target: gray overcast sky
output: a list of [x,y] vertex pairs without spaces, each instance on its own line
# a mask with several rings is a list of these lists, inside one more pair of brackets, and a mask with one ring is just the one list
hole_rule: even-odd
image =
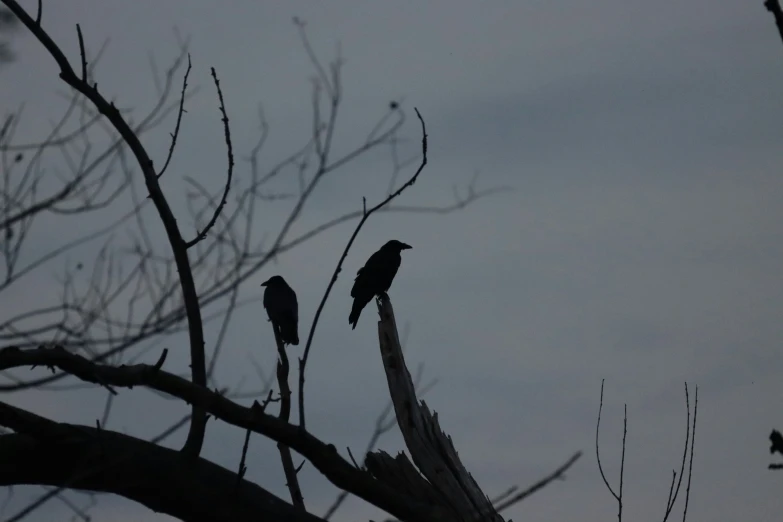
[[[783,176],[779,144],[783,129],[783,47],[762,1],[534,1],[322,2],[50,0],[44,2],[44,26],[72,60],[77,57],[76,22],[81,24],[90,50],[111,39],[96,75],[102,90],[125,107],[149,108],[155,93],[148,65],[148,52],[164,67],[178,50],[172,27],[190,39],[194,68],[190,82],[203,88],[189,104],[181,143],[164,188],[168,194],[183,193],[187,174],[217,187],[226,157],[208,67],[218,68],[238,153],[246,153],[257,137],[256,107],[262,102],[273,133],[264,160],[271,165],[300,146],[310,126],[310,67],[290,18],[306,19],[311,39],[322,59],[332,59],[338,40],[345,60],[345,100],[335,147],[345,151],[358,142],[393,98],[422,110],[430,136],[430,165],[401,203],[449,203],[453,184],[463,185],[479,170],[482,186],[513,185],[517,191],[488,198],[450,216],[386,215],[373,218],[360,235],[317,331],[308,377],[309,429],[338,447],[363,448],[386,392],[375,340],[375,319],[368,309],[354,332],[346,325],[352,276],[369,254],[392,236],[412,244],[390,293],[400,322],[410,322],[409,365],[423,364],[439,382],[426,398],[487,494],[536,481],[578,449],[586,452],[568,476],[505,514],[517,521],[611,520],[617,508],[597,473],[593,441],[601,378],[606,378],[602,448],[612,481],[618,473],[623,403],[627,402],[629,419],[625,491],[628,520],[657,520],[662,517],[672,468],[679,468],[685,421],[683,381],[699,385],[699,414],[689,521],[777,521],[783,511],[783,475],[769,472],[768,432],[783,425],[782,340]],[[41,136],[64,108],[55,63],[32,37],[21,32],[13,41],[19,60],[0,71],[0,107],[7,112],[26,102],[20,141]],[[278,271],[297,289],[305,329],[352,228],[345,225],[286,255],[245,286],[245,296],[259,296],[258,284]],[[340,181],[324,187],[304,219],[312,224],[360,205],[361,195],[378,198],[388,183],[389,161],[382,154],[347,168]],[[246,365],[252,351],[270,368],[275,359],[269,328],[259,304],[241,310],[230,331],[219,378],[227,385],[253,378]],[[153,434],[184,409],[142,389],[122,392],[110,428],[141,436]],[[52,418],[92,424],[103,408],[103,392],[28,392],[4,398]],[[253,437],[247,477],[287,499],[273,443]],[[237,466],[243,433],[212,422],[204,456],[232,469]],[[168,520],[121,499],[105,497],[92,512],[97,522]],[[0,297],[4,316],[15,306],[38,304],[55,282],[53,265],[32,286]],[[306,465],[302,482],[307,505],[320,515],[336,492]],[[375,509],[353,498],[337,516],[340,521],[379,517]],[[32,234],[31,249],[42,248],[69,226],[55,223]],[[63,520],[70,515],[62,505],[52,501],[34,519]],[[144,140],[158,156],[166,150],[168,128]],[[272,223],[289,209],[281,203],[261,215]],[[31,488],[15,493],[14,507],[38,492]],[[380,445],[391,452],[402,446],[392,433]],[[170,369],[185,372],[185,358],[173,356]],[[411,123],[405,130],[415,146],[419,129]],[[185,351],[184,338],[166,344],[174,351]],[[214,343],[217,324],[205,332]]]

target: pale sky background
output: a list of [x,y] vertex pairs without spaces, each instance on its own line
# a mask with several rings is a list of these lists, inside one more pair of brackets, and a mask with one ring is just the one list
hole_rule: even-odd
[[[215,189],[223,182],[225,151],[209,66],[220,74],[237,155],[245,155],[257,137],[256,107],[262,102],[273,133],[262,160],[269,167],[306,141],[310,120],[310,67],[290,18],[306,19],[313,44],[322,59],[330,60],[339,41],[346,63],[343,76],[345,95],[335,146],[344,152],[358,143],[394,98],[421,109],[430,134],[430,164],[400,204],[449,204],[454,184],[463,185],[480,170],[480,186],[512,185],[516,191],[487,198],[449,216],[387,214],[371,218],[348,258],[317,331],[308,374],[308,428],[324,441],[361,451],[388,393],[377,349],[374,309],[367,307],[355,332],[347,324],[352,276],[374,250],[391,237],[411,244],[390,292],[399,323],[409,322],[408,363],[440,381],[426,398],[484,491],[492,497],[513,484],[528,485],[555,468],[577,449],[586,453],[566,477],[504,514],[518,521],[606,521],[616,517],[616,505],[600,479],[594,453],[594,432],[601,379],[606,378],[602,446],[607,471],[616,485],[624,402],[629,416],[625,487],[626,520],[661,520],[672,468],[679,468],[685,424],[683,381],[699,386],[699,409],[689,519],[695,522],[774,521],[783,513],[783,474],[767,471],[769,430],[783,427],[782,339],[783,159],[778,147],[783,131],[783,46],[762,1],[526,1],[328,2],[45,0],[44,26],[73,61],[78,57],[75,23],[81,23],[89,50],[111,39],[96,75],[102,91],[123,106],[148,110],[155,96],[148,55],[164,68],[179,50],[172,27],[191,39],[192,85],[202,89],[187,106],[183,134],[163,189],[176,201],[187,189],[182,177],[193,176]],[[57,68],[38,42],[22,30],[13,41],[17,62],[0,70],[0,108],[5,113],[26,102],[19,142],[42,136],[64,108]],[[302,338],[353,226],[346,224],[287,254],[243,286],[245,296],[260,296],[258,284],[278,272],[299,292]],[[378,154],[348,167],[320,189],[303,220],[310,224],[360,207],[363,194],[373,202],[388,186],[389,156]],[[264,311],[259,303],[241,309],[231,327],[219,369],[221,384],[251,383],[250,352],[271,369],[276,357]],[[186,409],[142,389],[121,391],[109,427],[143,437],[154,434]],[[91,389],[67,392],[35,391],[1,397],[54,419],[91,424],[102,412],[105,390]],[[246,477],[287,500],[275,443],[253,436]],[[60,264],[53,263],[24,288],[0,295],[2,315],[49,302]],[[209,422],[204,457],[236,470],[244,433],[219,422]],[[90,512],[96,522],[171,520],[123,499],[105,495]],[[337,491],[306,464],[301,480],[307,507],[320,516]],[[32,231],[28,256],[76,231],[60,218]],[[353,521],[383,516],[362,501],[351,498],[334,519]],[[185,372],[186,339],[169,339],[169,371]],[[72,514],[61,502],[51,501],[30,520],[69,520]],[[166,151],[173,122],[144,139],[157,158]],[[42,488],[17,488],[5,515],[13,513]],[[258,218],[276,223],[290,207],[284,202],[267,205]],[[402,446],[392,432],[379,445],[392,453]],[[411,119],[405,131],[415,152],[419,129]],[[181,205],[174,205],[186,236],[193,230]],[[214,343],[218,324],[206,326],[207,341]],[[94,256],[95,244],[83,251],[85,264]],[[179,448],[184,431],[166,443]]]

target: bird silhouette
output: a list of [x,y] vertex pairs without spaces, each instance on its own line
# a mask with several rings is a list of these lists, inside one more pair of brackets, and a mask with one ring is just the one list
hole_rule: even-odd
[[299,345],[298,330],[298,304],[296,294],[293,290],[281,276],[276,275],[260,285],[265,287],[263,303],[274,329],[278,332],[283,343]]
[[390,240],[370,257],[364,266],[358,271],[351,291],[351,295],[354,299],[348,322],[355,328],[363,308],[375,297],[385,293],[389,289],[401,263],[400,251],[413,248],[397,240]]

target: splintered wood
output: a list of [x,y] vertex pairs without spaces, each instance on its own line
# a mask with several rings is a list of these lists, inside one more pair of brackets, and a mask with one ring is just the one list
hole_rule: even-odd
[[490,501],[461,462],[450,436],[444,433],[439,425],[437,413],[430,412],[425,402],[417,399],[413,382],[405,363],[400,344],[392,306],[387,296],[379,298],[379,316],[378,329],[381,353],[390,393],[395,410],[397,421],[415,468],[403,452],[394,459],[382,451],[369,455],[367,460],[368,470],[380,480],[429,504],[441,508],[457,521],[504,522],[502,517],[496,512]]

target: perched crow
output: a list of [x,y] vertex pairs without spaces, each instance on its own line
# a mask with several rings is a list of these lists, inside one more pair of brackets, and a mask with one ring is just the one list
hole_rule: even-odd
[[298,330],[298,304],[296,295],[294,291],[281,276],[274,276],[260,285],[266,287],[264,293],[263,304],[273,325],[278,332],[283,343],[299,345]]
[[400,251],[412,248],[412,247],[397,240],[391,240],[371,256],[363,268],[358,271],[351,293],[354,300],[348,322],[355,328],[362,310],[373,298],[388,291],[401,263]]

